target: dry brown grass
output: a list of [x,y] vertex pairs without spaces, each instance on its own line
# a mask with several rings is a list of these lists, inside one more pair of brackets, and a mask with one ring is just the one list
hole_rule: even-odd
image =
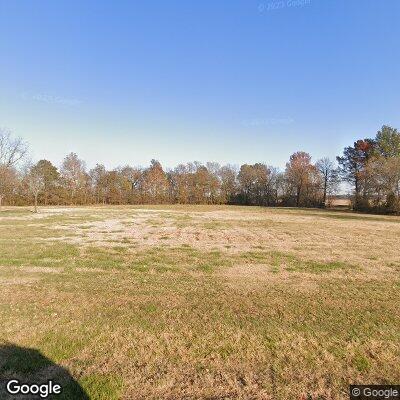
[[9,209],[0,215],[0,335],[2,341],[37,349],[47,357],[70,371],[93,399],[275,399],[346,399],[348,383],[397,383],[400,379],[399,253],[400,243],[400,218],[314,210],[274,209],[218,206],[46,208],[38,215],[19,209]]

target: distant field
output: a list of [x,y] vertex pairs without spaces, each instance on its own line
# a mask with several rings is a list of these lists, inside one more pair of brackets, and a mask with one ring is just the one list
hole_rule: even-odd
[[99,400],[130,399],[347,399],[348,383],[400,383],[400,217],[361,215],[334,211],[212,206],[144,206],[137,207],[41,208],[39,215],[22,208],[7,208],[0,213],[0,379],[16,376],[34,379],[54,378],[64,384],[64,394],[55,398],[73,399],[86,398]]
[[351,206],[351,201],[350,199],[342,198],[335,198],[329,200],[329,206],[332,207],[349,208],[350,210]]

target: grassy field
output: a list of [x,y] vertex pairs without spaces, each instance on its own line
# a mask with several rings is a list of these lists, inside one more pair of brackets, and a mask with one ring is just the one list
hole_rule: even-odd
[[27,377],[32,380],[52,377],[64,384],[63,395],[55,398],[73,399],[86,398],[103,400],[126,399],[347,399],[348,383],[400,383],[400,218],[327,211],[216,206],[144,206],[138,207],[43,208],[38,215],[22,208],[8,208],[0,213],[0,375],[3,380],[12,376]]

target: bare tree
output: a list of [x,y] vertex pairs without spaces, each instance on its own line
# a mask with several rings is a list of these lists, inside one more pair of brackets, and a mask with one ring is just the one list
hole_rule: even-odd
[[0,211],[2,207],[3,200],[7,193],[10,193],[12,187],[15,183],[17,181],[15,167],[25,156],[27,152],[27,145],[21,138],[12,138],[10,132],[0,128]]
[[26,183],[29,191],[34,197],[34,212],[37,213],[38,211],[38,197],[40,193],[44,190],[45,186],[45,179],[38,166],[36,165],[29,168],[25,178]]
[[16,164],[24,158],[27,152],[27,146],[25,142],[20,138],[12,138],[11,134],[8,130],[0,129],[0,165],[4,166],[8,168],[15,167]]
[[323,190],[323,205],[326,206],[327,196],[334,194],[337,189],[339,183],[338,172],[333,161],[326,157],[317,161],[315,165],[320,174],[322,178]]
[[221,167],[218,174],[220,181],[221,195],[221,199],[223,203],[228,203],[233,201],[233,198],[236,193],[237,183],[236,179],[238,172],[236,167],[230,165],[226,165]]
[[2,209],[3,201],[7,195],[11,195],[18,184],[17,172],[14,168],[10,167],[6,167],[0,164],[0,210]]
[[65,183],[66,189],[69,191],[70,201],[71,204],[75,204],[78,192],[82,192],[85,186],[86,180],[85,163],[74,153],[70,153],[65,157],[61,166],[61,175]]
[[105,181],[106,181],[105,177],[107,173],[105,166],[101,164],[97,164],[94,168],[89,171],[89,176],[91,177],[92,187],[95,195],[96,203],[102,202],[104,205],[106,200],[105,197],[106,188]]

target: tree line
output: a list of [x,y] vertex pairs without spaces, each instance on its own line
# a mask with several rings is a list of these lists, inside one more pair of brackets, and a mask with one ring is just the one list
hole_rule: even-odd
[[9,132],[0,131],[0,204],[17,205],[34,204],[37,211],[37,205],[139,204],[160,204],[167,203],[190,204],[233,204],[267,206],[325,207],[338,191],[342,181],[350,183],[352,190],[352,205],[355,210],[400,214],[400,135],[397,130],[388,126],[383,126],[374,139],[361,139],[343,150],[343,154],[334,161],[327,158],[320,159],[314,163],[308,153],[301,151],[292,154],[283,171],[263,163],[244,164],[239,167],[211,162],[206,163],[194,162],[179,165],[166,171],[158,161],[153,159],[148,167],[135,167],[128,165],[108,170],[101,163],[88,170],[84,162],[74,153],[68,154],[58,168],[45,158],[35,163],[24,163],[28,148],[22,139],[12,137]]

